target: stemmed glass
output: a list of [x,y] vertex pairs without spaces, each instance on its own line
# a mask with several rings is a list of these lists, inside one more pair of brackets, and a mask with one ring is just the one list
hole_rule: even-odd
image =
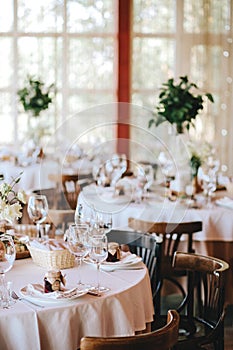
[[96,221],[95,223],[98,234],[103,235],[111,231],[112,227],[112,215],[111,213],[103,212],[96,212]]
[[115,186],[117,182],[122,176],[126,170],[127,168],[127,162],[126,155],[124,154],[120,155],[118,154],[114,154],[111,159],[112,170],[111,179],[111,185],[114,186]]
[[44,222],[47,216],[48,212],[48,206],[47,197],[44,195],[35,195],[29,197],[27,211],[28,209],[28,214],[29,216],[37,226],[37,236],[40,240],[41,239],[41,235],[40,224]]
[[147,192],[153,183],[154,181],[154,171],[152,165],[148,164],[144,164],[140,163],[138,168],[137,171],[137,177],[139,181],[140,182],[141,182],[143,189],[143,195],[145,196]]
[[162,151],[159,155],[158,159],[161,169],[161,171],[163,175],[165,178],[165,182],[167,187],[170,187],[170,183],[175,177],[175,168],[173,163],[171,159],[163,152]]
[[15,246],[13,240],[11,236],[6,234],[2,234],[1,236],[0,234],[0,296],[1,306],[4,308],[8,308],[10,304],[10,297],[9,292],[6,285],[5,277],[5,273],[7,273],[12,267],[14,263],[16,254]]
[[[78,263],[78,269],[80,268],[83,258],[87,255],[88,251],[88,225],[80,223],[76,223],[78,224],[71,224],[66,232],[64,237],[68,244],[68,248],[72,254],[74,254],[76,259]],[[79,280],[78,284],[81,285],[82,283],[80,277]]]
[[211,199],[212,196],[217,187],[217,177],[215,173],[210,170],[205,174],[204,172],[203,177],[203,185],[204,193],[206,194],[207,198],[207,206],[208,208],[212,208]]
[[92,235],[94,236],[90,236],[89,247],[89,256],[92,261],[97,264],[97,284],[96,291],[99,296],[101,293],[101,291],[105,291],[109,289],[108,288],[102,287],[100,285],[100,269],[101,263],[105,261],[107,259],[108,255],[108,240],[106,235]]
[[204,193],[207,197],[207,206],[208,208],[212,208],[211,198],[217,187],[217,173],[219,166],[219,160],[215,159],[214,158],[210,156],[202,168],[203,174],[202,176]]

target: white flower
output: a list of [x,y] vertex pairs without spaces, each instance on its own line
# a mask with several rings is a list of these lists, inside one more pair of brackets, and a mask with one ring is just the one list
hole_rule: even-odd
[[190,158],[193,156],[197,156],[203,164],[204,161],[205,163],[209,156],[210,156],[214,154],[216,150],[215,149],[210,143],[206,142],[190,141],[188,144],[188,148],[190,152]]
[[22,208],[20,204],[18,203],[11,204],[11,205],[3,203],[1,206],[0,213],[0,219],[2,220],[6,220],[12,222],[16,219],[22,217],[22,212],[20,211]]
[[17,194],[17,199],[24,204],[26,204],[27,197],[25,192],[21,189],[20,189]]
[[22,207],[21,203],[26,203],[26,196],[25,192],[21,189],[17,194],[14,190],[14,185],[20,181],[20,176],[19,176],[15,178],[14,178],[10,184],[4,182],[0,184],[0,220],[4,220],[8,221],[13,222],[21,217],[22,217]]

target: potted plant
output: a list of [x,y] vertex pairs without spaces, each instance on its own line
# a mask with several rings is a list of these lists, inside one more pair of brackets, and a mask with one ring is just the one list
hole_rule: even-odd
[[154,115],[155,117],[149,121],[149,128],[154,124],[157,126],[166,121],[170,123],[175,125],[177,133],[183,133],[185,128],[189,130],[191,125],[194,126],[194,121],[196,117],[199,113],[204,107],[204,97],[207,97],[208,101],[214,102],[213,96],[209,93],[201,94],[194,94],[193,90],[198,88],[196,84],[189,82],[188,76],[180,76],[180,81],[176,84],[172,78],[162,85],[161,91],[159,95],[159,102],[157,106]]
[[53,89],[54,85],[55,84],[52,84],[48,87],[46,88],[44,83],[38,79],[36,79],[28,75],[28,79],[24,88],[20,89],[17,93],[25,111],[26,112],[30,111],[33,117],[38,117],[42,111],[48,109],[50,104],[52,101],[51,93]]
[[48,109],[53,100],[54,84],[52,84],[47,87],[45,85],[42,81],[31,76],[28,76],[26,82],[25,87],[17,91],[18,96],[21,103],[24,109],[24,111],[29,113],[30,117],[28,120],[28,130],[26,135],[27,139],[32,140],[36,146],[40,145],[42,137],[46,135],[50,135],[49,127],[47,123],[47,119],[41,119],[41,112]]

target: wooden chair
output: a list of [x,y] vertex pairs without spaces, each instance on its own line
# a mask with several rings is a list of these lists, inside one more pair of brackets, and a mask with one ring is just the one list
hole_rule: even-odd
[[169,310],[168,312],[166,325],[160,329],[157,330],[150,333],[145,333],[133,336],[117,337],[89,337],[91,336],[83,337],[81,340],[80,350],[140,350],[153,350],[157,349],[162,350],[168,350],[172,348],[176,343],[178,338],[179,318],[179,314],[174,310]]
[[225,274],[229,266],[225,261],[212,257],[189,253],[181,252],[175,252],[173,260],[173,268],[179,270],[179,269],[186,270],[188,274],[188,297],[186,300],[185,307],[180,314],[180,333],[179,340],[175,348],[180,350],[191,349],[205,349],[201,346],[212,345],[215,350],[224,350],[224,319],[225,309],[224,305],[225,299],[224,289],[225,281]]
[[74,210],[76,209],[77,201],[80,191],[80,186],[78,182],[79,180],[79,176],[77,175],[63,174],[61,177],[63,191],[66,199],[71,209]]
[[[194,252],[193,247],[193,234],[196,232],[202,231],[202,222],[171,223],[163,222],[159,223],[155,222],[149,222],[141,219],[129,218],[128,221],[128,226],[138,232],[151,234],[153,233],[155,238],[160,237],[163,242],[160,256],[158,256],[156,273],[157,275],[157,283],[156,287],[152,287],[152,290],[156,291],[153,296],[155,311],[156,315],[161,315],[161,291],[165,280],[169,281],[170,285],[175,286],[175,290],[180,292],[182,303],[186,295],[186,292],[180,280],[182,277],[187,276],[186,271],[175,271],[172,267],[172,261],[174,253],[179,249],[184,250],[188,252]],[[185,244],[184,248],[181,249],[181,245]],[[182,307],[182,305],[176,307]]]

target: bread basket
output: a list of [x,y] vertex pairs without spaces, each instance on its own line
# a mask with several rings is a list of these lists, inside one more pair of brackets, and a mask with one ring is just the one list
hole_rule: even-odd
[[47,269],[48,270],[53,269],[57,269],[59,270],[73,267],[75,259],[74,255],[71,254],[68,249],[54,250],[49,251],[40,249],[32,246],[28,245],[28,249],[32,258],[33,262],[38,265]]

